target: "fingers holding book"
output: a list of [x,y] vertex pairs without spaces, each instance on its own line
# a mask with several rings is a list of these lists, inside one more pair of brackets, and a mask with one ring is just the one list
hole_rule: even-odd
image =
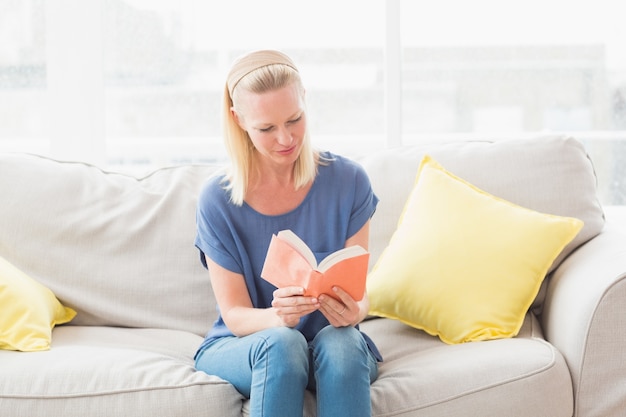
[[320,308],[320,304],[317,298],[308,296],[304,296],[304,288],[295,286],[290,286],[277,289],[273,294],[272,306],[284,325],[290,327],[294,327],[299,323],[300,318]]
[[333,287],[334,296],[323,294],[319,296],[320,309],[332,326],[339,327],[352,326],[358,323],[359,319],[360,308],[357,302],[346,292],[339,287]]

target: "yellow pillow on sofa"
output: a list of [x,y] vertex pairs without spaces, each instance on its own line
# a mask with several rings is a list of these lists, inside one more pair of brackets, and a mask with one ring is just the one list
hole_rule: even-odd
[[34,280],[4,259],[0,256],[0,349],[26,351],[36,351],[49,349],[50,345],[52,329],[56,324],[66,323],[73,319],[76,314],[74,310],[63,306],[49,289]]
[[368,277],[367,286],[370,303],[370,314],[399,320],[409,325],[423,330],[449,344],[517,336],[528,309],[533,301],[550,266],[562,250],[577,234],[583,226],[582,220],[540,213],[514,204],[489,194],[448,172],[427,155],[421,163],[414,187],[406,203],[395,232]]

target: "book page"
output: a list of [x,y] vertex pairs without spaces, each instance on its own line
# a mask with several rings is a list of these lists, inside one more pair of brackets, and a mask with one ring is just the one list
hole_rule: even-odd
[[268,250],[261,275],[261,277],[278,288],[282,288],[288,286],[299,286],[307,289],[310,272],[313,268],[303,256],[288,242],[273,235]]
[[281,230],[276,236],[282,240],[288,243],[304,257],[313,268],[317,268],[317,261],[315,255],[305,242],[291,230]]
[[319,271],[323,272],[327,270],[332,266],[341,261],[348,258],[368,253],[363,247],[356,245],[344,248],[330,254],[320,262],[317,268]]

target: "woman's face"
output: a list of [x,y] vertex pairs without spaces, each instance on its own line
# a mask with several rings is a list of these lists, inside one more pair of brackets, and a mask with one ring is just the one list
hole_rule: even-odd
[[231,109],[235,118],[242,129],[246,130],[255,148],[260,156],[268,162],[281,165],[286,165],[295,163],[302,149],[306,128],[306,121],[303,95],[295,85],[291,84],[280,89],[266,92],[259,94],[247,91],[241,91],[237,111]]

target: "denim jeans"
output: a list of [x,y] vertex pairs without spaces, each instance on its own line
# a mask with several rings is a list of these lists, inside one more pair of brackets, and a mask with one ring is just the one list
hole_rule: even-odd
[[309,389],[317,393],[317,417],[346,416],[371,416],[370,385],[376,378],[378,373],[377,362],[359,331],[353,327],[336,328],[327,325],[309,344],[298,330],[284,327],[272,328],[244,337],[225,337],[215,341],[198,354],[196,361],[196,369],[218,376],[229,382],[245,397],[250,399],[250,416],[255,417],[286,417],[303,416],[304,390]]

